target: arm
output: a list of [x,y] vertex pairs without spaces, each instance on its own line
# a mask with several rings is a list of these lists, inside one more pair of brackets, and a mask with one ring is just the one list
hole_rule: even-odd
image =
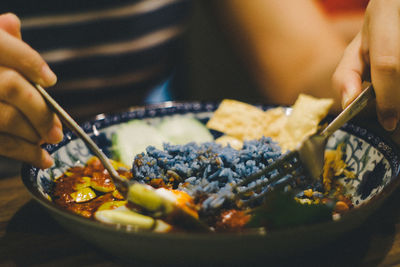
[[[218,12],[218,16],[224,28],[228,30],[239,53],[245,61],[247,67],[254,77],[268,101],[275,103],[290,104],[297,98],[298,94],[302,92],[321,97],[333,97],[339,103],[340,95],[331,89],[331,76],[340,58],[345,46],[345,41],[337,35],[318,7],[311,0],[253,0],[249,1],[235,0],[221,0],[213,2]],[[336,110],[340,105],[336,104]]]
[[59,142],[62,138],[62,128],[61,123],[54,113],[49,110],[46,103],[29,81],[34,82],[46,87],[53,85],[56,81],[56,77],[49,68],[40,55],[21,40],[20,27],[19,19],[15,15],[9,14],[0,15],[0,155],[9,157],[30,163],[41,168],[46,168],[51,166],[53,162],[49,154],[39,146],[43,143],[54,143]]

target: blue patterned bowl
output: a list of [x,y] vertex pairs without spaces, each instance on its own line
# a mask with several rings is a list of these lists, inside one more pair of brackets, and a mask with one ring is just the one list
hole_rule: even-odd
[[[254,231],[238,234],[219,234],[173,233],[163,234],[118,228],[81,217],[62,209],[51,202],[50,197],[54,178],[62,174],[67,168],[87,161],[91,154],[85,145],[70,132],[66,133],[63,141],[56,145],[50,145],[46,147],[55,160],[55,164],[51,169],[41,170],[24,164],[22,171],[22,178],[25,185],[35,199],[48,210],[61,225],[104,250],[125,260],[165,263],[227,263],[231,262],[240,263],[262,262],[270,258],[307,248],[311,248],[326,243],[358,226],[375,210],[379,207],[386,198],[398,185],[400,154],[396,147],[388,140],[350,122],[329,139],[327,149],[335,149],[340,143],[345,143],[345,162],[356,175],[355,179],[342,178],[342,182],[353,195],[354,208],[339,220],[268,232]],[[113,115],[100,115],[94,120],[82,124],[83,129],[92,135],[94,140],[108,154],[111,143],[110,139],[118,124],[134,119],[140,119],[155,122],[162,117],[190,113],[205,123],[219,104],[191,102],[187,103],[167,102],[163,104],[136,108]]]

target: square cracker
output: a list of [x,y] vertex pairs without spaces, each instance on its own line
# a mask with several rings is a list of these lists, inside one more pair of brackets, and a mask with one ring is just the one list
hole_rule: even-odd
[[326,117],[333,103],[333,99],[321,98],[317,98],[304,94],[300,94],[294,105],[292,107],[292,111],[281,130],[279,135],[276,139],[281,146],[283,151],[295,149],[297,145],[301,143],[305,138],[317,132],[318,125],[323,118]]
[[249,104],[234,100],[228,99],[224,99],[220,104],[218,108],[206,125],[208,128],[216,130],[241,140],[248,140],[261,138],[263,134],[266,117],[265,112],[261,109]]
[[333,103],[333,99],[322,99],[300,94],[292,108],[292,112],[287,116],[284,108],[279,107],[270,109],[266,111],[252,105],[244,103],[239,101],[227,99],[223,100],[207,124],[208,128],[222,132],[226,135],[242,141],[247,140],[258,139],[263,136],[270,137],[280,145],[283,152],[294,149],[307,137],[315,133],[321,120],[327,115]]

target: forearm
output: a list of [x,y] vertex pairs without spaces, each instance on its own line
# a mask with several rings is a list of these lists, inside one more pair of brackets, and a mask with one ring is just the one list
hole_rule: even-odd
[[308,93],[316,96],[333,97],[338,100],[339,94],[330,89],[331,76],[345,46],[345,42],[338,38],[316,6],[309,0],[298,0],[294,1],[286,0],[253,0],[249,1],[235,0],[219,0],[214,3],[219,11],[219,17],[223,26],[229,33],[234,43],[245,62],[249,70],[259,84],[267,99],[276,103],[290,104],[295,100],[300,92]]

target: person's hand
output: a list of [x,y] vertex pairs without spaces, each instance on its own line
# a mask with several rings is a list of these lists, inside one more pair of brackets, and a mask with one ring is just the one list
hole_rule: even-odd
[[0,155],[8,157],[29,163],[40,168],[48,168],[53,164],[53,160],[47,152],[41,148],[40,144],[47,143],[56,143],[62,140],[63,135],[61,122],[54,113],[50,111],[44,100],[30,82],[36,83],[44,87],[53,86],[56,82],[56,76],[37,52],[21,40],[20,25],[19,19],[14,14],[4,14],[0,16]]
[[342,107],[347,106],[362,90],[362,81],[366,79],[370,79],[374,87],[376,95],[376,99],[377,117],[382,126],[388,131],[392,131],[396,129],[400,116],[400,0],[371,0],[367,8],[362,29],[346,49],[342,59],[337,68],[333,77],[333,84],[334,88],[342,93]]

